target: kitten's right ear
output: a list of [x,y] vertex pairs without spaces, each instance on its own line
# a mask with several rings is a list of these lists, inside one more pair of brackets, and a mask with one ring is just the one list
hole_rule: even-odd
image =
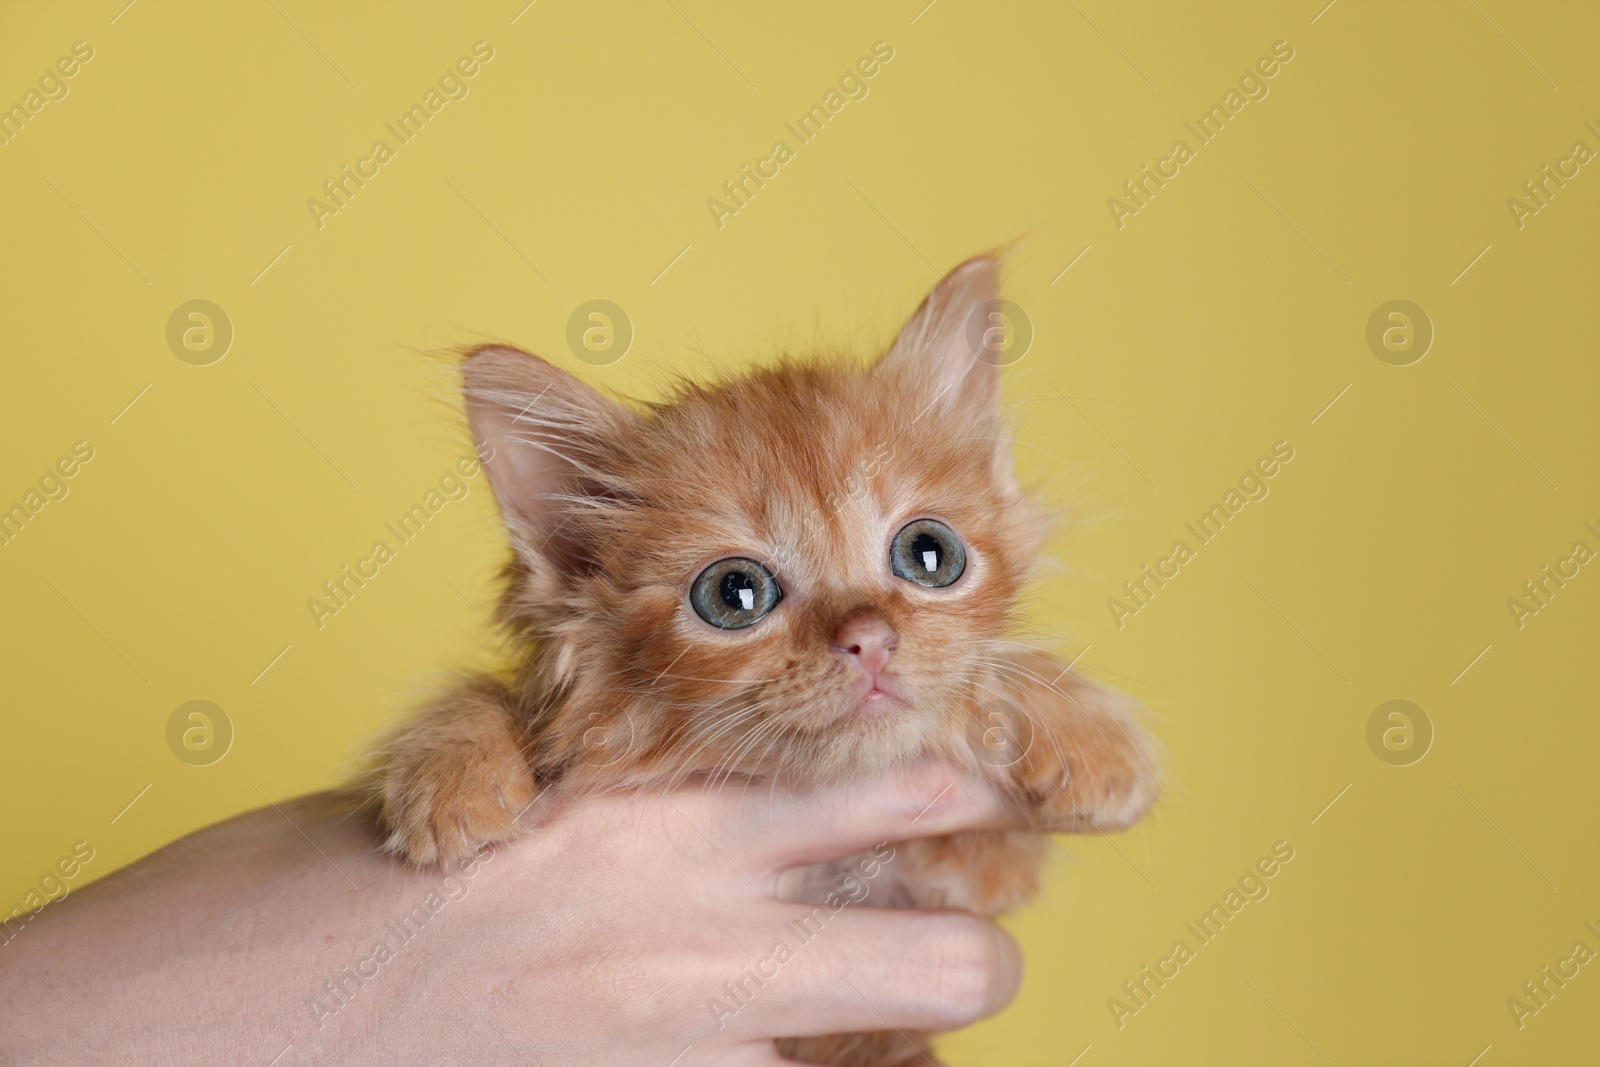
[[523,545],[540,553],[562,570],[583,569],[588,553],[567,522],[571,497],[604,495],[609,489],[603,457],[634,416],[573,376],[536,356],[509,347],[489,346],[470,351],[462,364],[468,422],[505,522]]

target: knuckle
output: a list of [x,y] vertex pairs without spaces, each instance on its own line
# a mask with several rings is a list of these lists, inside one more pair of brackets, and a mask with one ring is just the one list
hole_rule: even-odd
[[899,806],[914,818],[942,815],[960,801],[963,793],[962,775],[954,766],[941,762],[914,766],[903,770],[893,784]]
[[547,946],[553,970],[564,975],[562,997],[569,1005],[603,1013],[623,1027],[657,1028],[681,1008],[682,982],[676,980],[669,961],[650,951],[628,951],[621,942],[585,934],[561,938],[559,945]]
[[611,956],[587,973],[584,984],[592,993],[589,1003],[623,1027],[658,1031],[673,1020],[685,1018],[693,984],[659,965],[658,961],[634,958],[618,953]]
[[920,946],[912,965],[914,985],[921,1008],[940,1022],[963,1026],[975,1021],[989,1013],[1002,981],[1000,952],[996,936],[985,921],[969,915],[951,914],[929,918],[934,925]]

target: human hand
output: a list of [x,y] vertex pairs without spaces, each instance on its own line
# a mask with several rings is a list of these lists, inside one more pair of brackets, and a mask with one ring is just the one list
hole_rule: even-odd
[[[329,796],[308,797],[204,829],[50,908],[0,952],[0,1061],[30,1063],[486,1064],[777,1064],[773,1038],[886,1029],[945,1030],[965,1025],[1008,1004],[1021,978],[1017,946],[998,926],[965,913],[897,911],[841,905],[821,924],[790,926],[813,909],[777,899],[780,873],[897,841],[1006,824],[1003,805],[991,790],[932,765],[866,785],[802,796],[759,788],[587,797],[553,805],[526,837],[447,871],[419,872],[375,852],[377,834],[365,812],[346,817]],[[868,895],[878,872],[860,872]]]

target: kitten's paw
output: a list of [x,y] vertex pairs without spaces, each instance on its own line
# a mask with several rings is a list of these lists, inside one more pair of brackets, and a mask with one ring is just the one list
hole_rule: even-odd
[[382,806],[386,837],[383,848],[421,867],[468,858],[482,846],[511,839],[520,832],[516,818],[534,798],[533,779],[519,755],[516,766],[483,767],[478,758],[438,752],[429,764],[385,779]]
[[1158,793],[1159,775],[1148,741],[1138,726],[1120,717],[1094,724],[1104,744],[1091,745],[1092,758],[1067,758],[1065,770],[1066,779],[1051,806],[1068,819],[1085,827],[1105,831],[1124,829],[1133,825],[1149,811]]
[[1160,779],[1155,743],[1130,713],[1130,700],[1060,667],[1041,653],[1011,654],[1009,672],[993,687],[1010,697],[1015,718],[1006,736],[1019,740],[1024,750],[1006,767],[1012,786],[1020,792],[1020,801],[1035,814],[1035,829],[1056,832],[1107,831],[1128,828],[1148,812],[1157,795]]
[[385,837],[384,848],[421,867],[465,859],[484,845],[511,839],[519,833],[518,819],[535,798],[535,783],[522,747],[520,723],[494,691],[479,686],[454,692],[403,728],[383,748],[373,784]]

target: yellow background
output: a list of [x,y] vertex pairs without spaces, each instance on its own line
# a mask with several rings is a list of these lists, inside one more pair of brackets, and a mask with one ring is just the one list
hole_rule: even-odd
[[[945,1043],[953,1063],[1062,1064],[1543,1064],[1591,1061],[1600,1031],[1600,965],[1591,964],[1519,1031],[1505,1002],[1600,922],[1595,706],[1600,567],[1590,564],[1520,630],[1505,602],[1600,522],[1593,317],[1600,174],[1592,163],[1519,230],[1505,202],[1600,122],[1593,58],[1600,12],[1578,3],[995,4],[950,0],[792,7],[657,0],[611,5],[542,0],[354,8],[295,0],[225,4],[111,1],[0,6],[0,103],[10,104],[80,38],[96,55],[0,155],[0,316],[7,383],[0,400],[0,501],[9,507],[78,439],[96,456],[0,555],[5,684],[2,899],[8,911],[76,840],[92,842],[94,878],[214,819],[335,783],[358,746],[446,669],[503,655],[485,621],[502,544],[481,477],[319,632],[304,604],[465,451],[441,346],[499,337],[547,354],[602,387],[648,396],[664,376],[820,342],[876,349],[944,268],[1017,237],[1006,294],[1032,318],[1035,347],[1006,377],[1024,468],[1090,521],[1058,538],[1033,606],[1052,647],[1147,703],[1170,762],[1171,787],[1141,832],[1066,843],[1041,902],[1015,919],[1031,974],[1012,1010]],[[1120,630],[1104,604],[1281,439],[1296,456],[1222,534]],[[704,204],[881,39],[896,50],[869,87],[720,230]],[[480,39],[495,57],[339,214],[317,229],[305,204]],[[1281,39],[1296,51],[1269,87],[1120,230],[1105,205]],[[1296,858],[1121,1030],[1106,1005],[1280,839]],[[567,316],[594,297],[625,307],[637,338],[616,366],[586,367],[565,348]],[[1427,358],[1405,368],[1380,363],[1364,340],[1368,315],[1391,298],[1419,303],[1437,330]],[[172,709],[197,697],[224,707],[237,735],[222,762],[189,767],[165,743]],[[168,315],[197,297],[225,308],[237,337],[220,363],[188,366],[167,349]],[[1395,697],[1420,704],[1437,734],[1421,763],[1387,766],[1366,745],[1367,717]]]

